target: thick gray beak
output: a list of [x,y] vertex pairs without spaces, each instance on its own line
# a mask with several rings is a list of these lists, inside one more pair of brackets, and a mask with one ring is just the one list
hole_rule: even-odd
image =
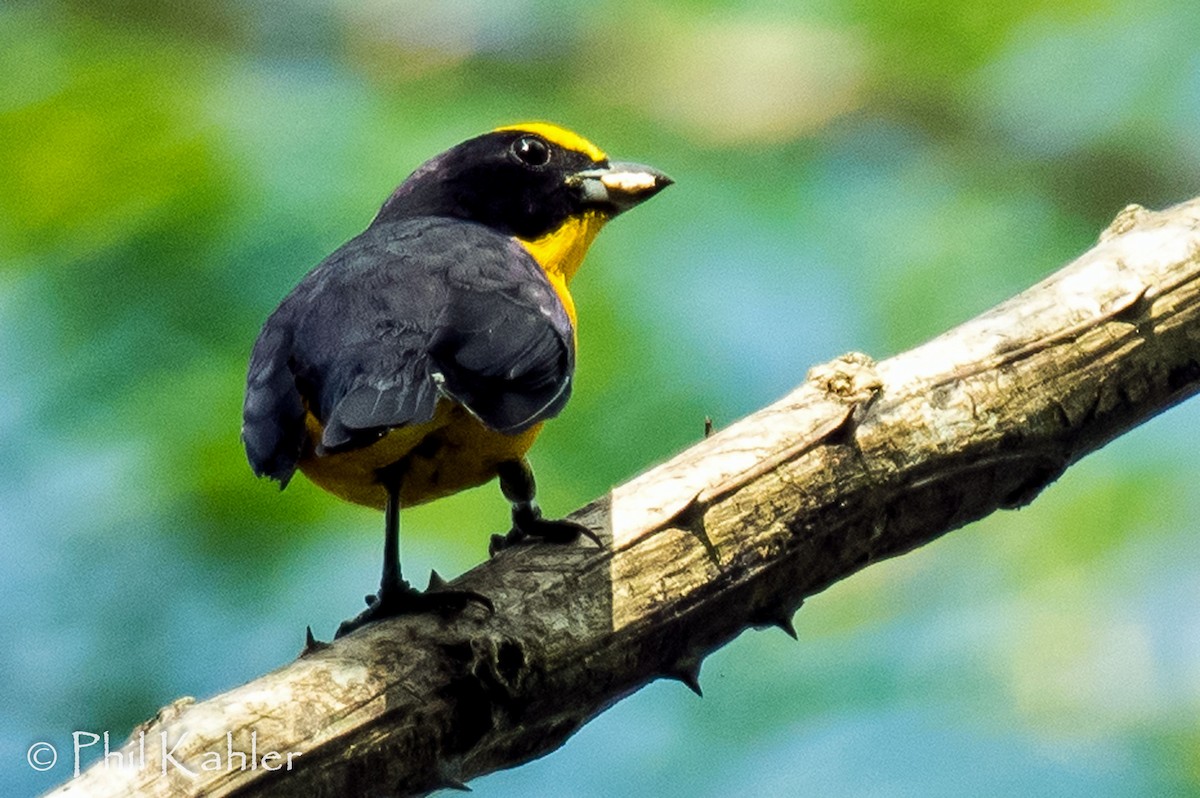
[[585,204],[606,210],[615,215],[635,206],[648,199],[674,182],[671,178],[653,167],[634,163],[612,162],[609,166],[585,170],[571,175],[567,183],[578,188]]

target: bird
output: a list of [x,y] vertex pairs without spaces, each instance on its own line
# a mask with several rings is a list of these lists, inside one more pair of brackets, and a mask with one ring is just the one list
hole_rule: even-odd
[[340,624],[337,637],[384,617],[433,611],[457,611],[473,600],[494,610],[486,596],[433,585],[422,593],[403,579],[399,559],[399,509],[419,505],[496,479],[511,508],[512,528],[491,538],[489,553],[527,542],[571,543],[583,535],[601,543],[590,529],[570,521],[544,518],[536,501],[534,475],[526,456],[544,423],[560,413],[572,393],[576,354],[576,308],[568,286],[600,229],[612,218],[656,195],[674,181],[652,166],[610,160],[603,150],[571,130],[542,121],[499,127],[458,144],[420,165],[387,199],[368,226],[305,275],[266,320],[250,353],[241,435],[252,471],[285,487],[298,470],[323,490],[345,500],[384,511],[384,560],[380,586],[359,615]]

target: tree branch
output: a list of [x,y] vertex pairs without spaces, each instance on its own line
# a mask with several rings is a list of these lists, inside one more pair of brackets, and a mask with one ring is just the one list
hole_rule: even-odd
[[696,689],[701,659],[749,626],[774,624],[791,631],[791,616],[802,600],[877,560],[903,553],[999,508],[1021,507],[1077,459],[1196,391],[1200,378],[1200,199],[1155,214],[1130,205],[1090,252],[1034,287],[921,347],[879,363],[854,354],[813,369],[805,383],[788,396],[629,482],[571,516],[593,527],[609,546],[531,546],[505,551],[453,583],[491,597],[496,613],[471,606],[457,618],[407,617],[372,625],[239,688],[200,703],[182,698],[138,730],[122,750],[127,768],[99,762],[52,795],[197,795],[216,796],[416,794],[529,760],[555,748],[593,716],[653,678],[674,677]]

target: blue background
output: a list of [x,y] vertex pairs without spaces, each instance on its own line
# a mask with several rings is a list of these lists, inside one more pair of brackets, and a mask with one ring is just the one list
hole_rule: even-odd
[[[1185,2],[1012,2],[992,8],[965,0],[754,2],[601,0],[576,6],[539,0],[435,2],[11,2],[0,10],[0,640],[0,792],[27,796],[68,777],[69,757],[44,774],[26,765],[28,746],[44,739],[67,751],[72,730],[110,731],[116,739],[178,695],[209,696],[276,667],[297,653],[307,623],[326,636],[376,579],[381,519],[297,481],[284,494],[250,476],[237,440],[245,361],[261,321],[303,273],[366,224],[389,191],[426,157],[498,124],[544,118],[575,128],[617,157],[657,164],[679,184],[603,232],[574,285],[581,326],[577,395],[533,450],[545,507],[561,514],[695,441],[708,414],[721,426],[787,393],[812,365],[853,349],[886,358],[988,308],[1080,254],[1127,202],[1159,207],[1196,195],[1200,171],[1200,16]],[[799,644],[776,632],[748,632],[704,663],[702,701],[675,683],[653,683],[599,718],[551,756],[472,783],[481,796],[588,795],[1103,796],[1200,795],[1200,550],[1196,548],[1198,407],[1186,402],[1078,464],[1027,509],[995,515],[902,558],[874,566],[810,601],[796,617]],[[506,504],[491,485],[405,514],[404,553],[408,573],[460,573],[485,557],[486,534],[505,526]]]

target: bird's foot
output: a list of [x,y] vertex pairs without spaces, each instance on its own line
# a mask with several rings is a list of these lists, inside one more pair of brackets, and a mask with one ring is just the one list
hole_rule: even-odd
[[494,557],[499,551],[518,545],[539,541],[558,544],[572,543],[582,536],[592,541],[602,549],[604,545],[598,536],[588,527],[579,523],[563,519],[554,520],[541,518],[540,515],[532,515],[519,521],[514,517],[514,524],[507,534],[492,534],[489,546],[489,555]]
[[359,628],[372,622],[401,615],[433,613],[445,616],[457,615],[472,603],[484,608],[489,614],[495,611],[494,604],[488,597],[472,591],[462,590],[443,590],[431,585],[431,589],[424,592],[414,589],[405,581],[383,585],[379,593],[366,597],[367,608],[358,615],[341,623],[334,638],[340,638]]

